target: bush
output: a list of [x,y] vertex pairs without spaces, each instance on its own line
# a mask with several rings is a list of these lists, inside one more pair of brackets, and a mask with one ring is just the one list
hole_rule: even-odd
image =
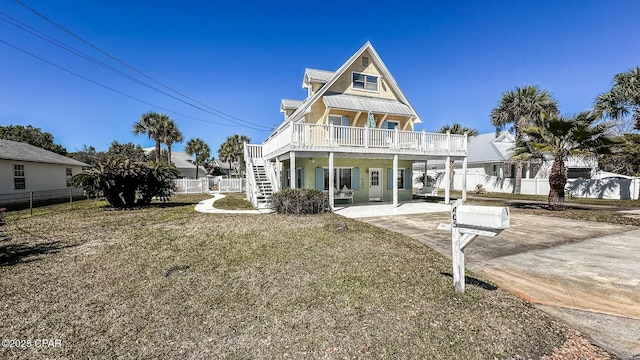
[[276,212],[282,214],[292,214],[297,215],[316,214],[330,212],[329,199],[328,194],[318,190],[308,189],[285,189],[272,195],[272,209]]
[[475,194],[484,194],[486,193],[486,189],[484,188],[482,184],[477,184],[475,188]]
[[97,167],[88,170],[74,176],[71,183],[75,186],[82,186],[87,193],[91,196],[103,195],[112,207],[118,208],[148,205],[155,196],[164,201],[169,200],[173,186],[173,180],[180,174],[176,168],[163,165],[150,165],[144,162],[136,162],[120,159],[110,159],[99,163]]

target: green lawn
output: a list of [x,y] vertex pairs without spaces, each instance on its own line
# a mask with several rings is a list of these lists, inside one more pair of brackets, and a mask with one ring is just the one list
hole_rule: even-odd
[[0,334],[1,339],[59,339],[61,346],[54,348],[0,348],[0,358],[248,358],[390,358],[445,359],[537,358],[563,343],[567,329],[522,300],[471,276],[464,296],[453,292],[450,262],[414,239],[332,214],[309,216],[203,214],[194,212],[193,205],[204,198],[196,196],[174,196],[174,202],[141,210],[109,211],[90,200],[40,208],[30,217],[27,212],[9,212],[0,240],[0,314],[3,322]]

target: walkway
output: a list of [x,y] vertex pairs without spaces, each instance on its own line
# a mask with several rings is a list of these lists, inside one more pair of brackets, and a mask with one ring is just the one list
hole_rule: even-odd
[[270,213],[273,211],[271,209],[249,210],[232,210],[218,209],[213,206],[214,202],[227,196],[218,193],[213,193],[213,198],[205,200],[200,202],[195,206],[195,210],[202,213],[209,213],[220,214],[224,213],[237,214],[263,214]]

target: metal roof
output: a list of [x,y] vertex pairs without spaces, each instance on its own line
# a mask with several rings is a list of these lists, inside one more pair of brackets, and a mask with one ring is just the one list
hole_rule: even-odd
[[469,138],[467,145],[468,163],[502,162],[509,159],[514,155],[515,143],[515,139],[508,131],[504,131],[497,136],[495,132],[480,135]]
[[40,148],[26,143],[13,141],[4,139],[0,139],[0,159],[19,161],[43,163],[56,164],[74,166],[90,166],[90,165],[68,157]]
[[336,109],[356,111],[371,111],[375,113],[391,114],[395,115],[412,116],[416,116],[415,112],[412,111],[410,107],[395,100],[382,99],[351,95],[339,94],[332,94],[326,93],[323,99],[326,106],[330,108]]
[[281,106],[282,109],[292,109],[294,110],[298,108],[302,105],[303,101],[301,100],[286,99],[282,99]]
[[335,74],[335,72],[331,71],[322,70],[316,69],[312,69],[308,68],[306,69],[305,70],[305,78],[309,77],[309,81],[314,82],[319,82],[326,83],[330,81]]

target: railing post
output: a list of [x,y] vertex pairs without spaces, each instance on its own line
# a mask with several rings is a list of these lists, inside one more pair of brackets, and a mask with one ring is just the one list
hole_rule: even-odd
[[334,145],[334,124],[331,123],[329,127],[329,143],[332,148]]
[[447,130],[446,133],[447,138],[446,143],[446,149],[449,154],[450,154],[451,150],[451,135],[449,130]]
[[395,127],[394,130],[394,144],[396,149],[399,149],[399,132],[397,127]]
[[[427,148],[426,137],[426,132],[423,128],[422,132],[421,137],[422,135],[422,150],[426,152]],[[426,172],[426,167],[425,169],[425,174]]]
[[369,129],[370,129],[367,125],[365,128],[364,145],[365,148],[368,148],[369,138]]

